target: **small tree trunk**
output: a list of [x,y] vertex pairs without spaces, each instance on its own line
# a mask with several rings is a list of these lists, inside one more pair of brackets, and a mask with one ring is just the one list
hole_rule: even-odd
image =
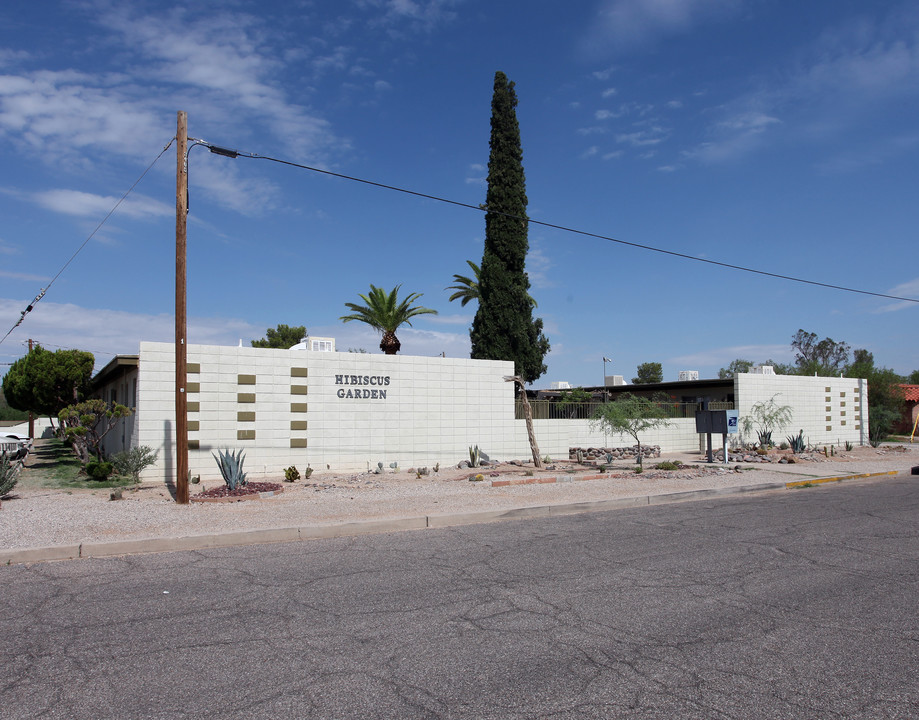
[[544,467],[541,459],[534,428],[531,410],[523,383],[522,379],[518,376],[504,379],[514,381],[519,388],[522,400],[529,442],[535,467],[540,470]]

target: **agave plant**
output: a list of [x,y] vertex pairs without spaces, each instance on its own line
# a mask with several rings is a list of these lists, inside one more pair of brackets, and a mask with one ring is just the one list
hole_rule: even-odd
[[802,428],[797,436],[791,435],[786,437],[786,439],[791,450],[795,453],[799,453],[804,452],[806,446]]
[[243,466],[245,455],[242,450],[231,452],[228,449],[220,452],[219,456],[212,454],[216,461],[226,484],[230,491],[236,490],[240,486],[245,486],[247,483],[246,474],[243,470]]

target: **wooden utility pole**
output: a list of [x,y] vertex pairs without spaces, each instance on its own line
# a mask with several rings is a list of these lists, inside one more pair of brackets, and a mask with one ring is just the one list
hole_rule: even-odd
[[187,113],[179,110],[177,119],[176,246],[175,317],[175,384],[176,446],[176,503],[189,504],[188,477],[188,437],[186,384],[187,376],[186,313],[186,266],[187,244],[187,194],[188,190],[187,159]]

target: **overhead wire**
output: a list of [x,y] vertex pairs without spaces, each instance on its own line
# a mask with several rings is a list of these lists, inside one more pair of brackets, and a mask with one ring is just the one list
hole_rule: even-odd
[[[720,267],[803,284],[904,302],[919,303],[919,299],[899,296],[797,277],[691,255],[646,244],[623,240],[606,235],[490,209],[485,205],[472,204],[376,181],[370,180],[271,156],[219,146],[201,139],[189,137],[189,141],[208,148],[212,153],[232,158],[263,160],[378,188],[485,213],[491,212],[501,216],[560,231],[610,242],[629,247]],[[46,286],[21,313],[20,318],[0,340],[1,345],[16,328],[21,325],[26,316],[45,295],[48,290],[133,191],[175,141],[174,136],[122,196]]]
[[490,209],[484,205],[476,205],[384,183],[344,174],[279,158],[214,145],[203,140],[196,140],[195,142],[209,148],[211,152],[228,157],[264,160],[379,188],[482,212],[490,212],[509,218],[565,232],[607,241],[621,245],[706,264],[819,287],[899,301],[919,303],[919,299],[876,292],[808,279],[710,259],[640,243],[623,240],[598,233],[582,230],[568,226],[519,216]]
[[135,181],[113,206],[56,274],[49,282],[36,296],[21,313],[18,320],[0,340],[1,345],[15,329],[21,325],[27,314],[31,312],[36,304],[43,298],[48,290],[116,211],[175,141],[176,137],[172,137],[169,141]]

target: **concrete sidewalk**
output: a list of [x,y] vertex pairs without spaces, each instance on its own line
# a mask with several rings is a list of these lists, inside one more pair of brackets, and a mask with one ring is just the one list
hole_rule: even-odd
[[[107,527],[104,533],[112,539],[100,539],[97,525],[105,522],[87,514],[80,515],[87,526],[73,530],[74,540],[59,544],[0,548],[0,563],[7,564],[118,556],[143,553],[185,551],[241,545],[285,542],[462,525],[510,519],[546,517],[688,501],[756,492],[778,491],[810,485],[893,476],[908,471],[918,454],[909,452],[891,462],[873,461],[875,467],[864,473],[864,463],[798,464],[749,469],[739,482],[723,482],[733,480],[730,470],[692,480],[688,490],[685,483],[661,483],[656,493],[634,492],[618,483],[603,485],[603,476],[579,477],[577,483],[554,482],[559,487],[551,488],[545,478],[523,478],[512,487],[495,484],[503,494],[498,497],[477,490],[469,493],[462,502],[452,502],[449,512],[398,513],[414,505],[397,497],[388,507],[379,508],[376,517],[359,519],[367,513],[367,503],[338,503],[329,515],[314,514],[314,522],[286,524],[282,521],[290,515],[264,510],[261,526],[196,533],[203,525],[200,514],[181,506],[148,503],[146,511],[161,508],[184,519],[151,537],[148,526],[123,521],[114,531]],[[427,493],[423,505],[428,510],[449,496]],[[225,505],[239,522],[256,515],[232,506]],[[97,498],[92,510],[112,510],[121,504],[103,502]],[[294,498],[294,506],[309,518],[308,505]],[[8,500],[0,512],[0,524],[8,513],[12,503]],[[48,495],[28,511],[39,510],[50,502]],[[269,506],[272,501],[234,504],[238,506]],[[358,486],[348,486],[348,492],[359,493]],[[589,494],[580,490],[593,484]],[[39,524],[43,521],[36,516],[29,519]],[[541,498],[549,501],[532,503]],[[547,490],[556,494],[545,496]]]

